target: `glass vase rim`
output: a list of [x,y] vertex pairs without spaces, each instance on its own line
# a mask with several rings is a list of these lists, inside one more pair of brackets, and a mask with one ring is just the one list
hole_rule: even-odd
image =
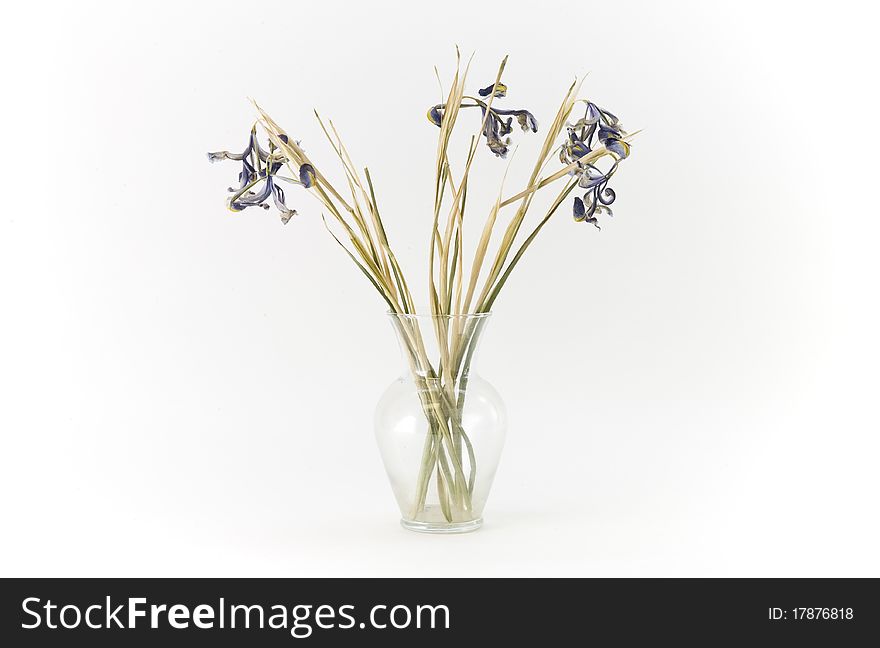
[[422,314],[400,313],[389,310],[385,312],[388,317],[416,321],[445,320],[475,320],[488,319],[493,313],[493,311],[474,313],[448,314]]

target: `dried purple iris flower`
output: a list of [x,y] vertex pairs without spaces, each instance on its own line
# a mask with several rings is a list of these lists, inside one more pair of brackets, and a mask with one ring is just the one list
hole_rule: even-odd
[[[577,185],[583,189],[589,189],[582,198],[576,196],[573,208],[574,219],[579,222],[589,222],[599,227],[596,216],[602,214],[612,216],[612,211],[609,206],[616,198],[615,192],[606,186],[617,169],[619,161],[629,156],[630,146],[623,138],[627,135],[616,116],[591,102],[586,102],[585,115],[575,123],[567,126],[568,136],[567,141],[560,149],[560,161],[566,165],[577,164],[570,174],[578,177]],[[591,163],[580,161],[592,152],[597,141],[613,154],[614,161],[609,170],[604,172]]]
[[[484,123],[482,133],[490,150],[498,157],[505,158],[508,152],[511,141],[508,136],[512,131],[512,123],[515,118],[523,131],[537,132],[538,124],[533,114],[524,109],[508,110],[500,109],[490,105],[478,97],[464,96],[468,102],[459,104],[461,108],[480,108]],[[506,85],[499,81],[477,91],[480,97],[487,97],[501,98],[505,97],[508,89]],[[441,126],[445,104],[438,104],[428,110],[427,115],[430,122],[437,126]]]
[[278,172],[287,161],[270,140],[268,152],[261,147],[256,137],[256,127],[252,127],[247,146],[242,153],[237,154],[224,151],[207,153],[209,161],[214,162],[227,159],[242,162],[242,168],[238,176],[239,184],[237,188],[229,187],[228,191],[232,193],[227,202],[230,211],[239,212],[249,207],[259,207],[270,209],[267,201],[271,198],[279,212],[282,222],[286,224],[298,212],[287,207],[283,190],[277,185],[278,180],[293,182],[290,178],[279,176]]

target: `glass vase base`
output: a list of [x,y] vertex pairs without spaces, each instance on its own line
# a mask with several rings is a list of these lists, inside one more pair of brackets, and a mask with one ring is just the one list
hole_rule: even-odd
[[434,534],[456,534],[473,532],[477,530],[483,525],[483,518],[462,522],[447,523],[433,522],[427,522],[401,519],[401,526],[408,530],[416,532]]

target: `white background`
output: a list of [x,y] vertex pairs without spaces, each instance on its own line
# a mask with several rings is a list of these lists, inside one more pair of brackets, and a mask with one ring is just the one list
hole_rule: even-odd
[[[2,112],[4,197],[0,229],[0,575],[220,576],[397,575],[880,576],[878,505],[878,212],[870,194],[877,181],[876,22],[855,3],[492,3],[471,1],[433,3],[19,3],[6,10]],[[433,65],[449,86],[455,42],[474,57],[471,91],[492,81],[500,57],[509,52],[507,107],[528,107],[547,125],[573,76],[590,72],[582,93],[620,115],[628,129],[645,128],[613,183],[619,198],[602,231],[571,221],[567,206],[547,227],[501,294],[478,367],[507,400],[512,428],[480,533],[436,538],[402,531],[373,438],[371,411],[401,366],[381,302],[322,229],[317,204],[291,187],[289,201],[301,214],[287,226],[260,209],[234,216],[224,208],[225,187],[235,182],[235,164],[208,165],[205,151],[243,148],[254,113],[245,97],[254,97],[328,169],[334,163],[311,111],[333,118],[358,164],[370,164],[389,233],[414,284],[423,296],[436,132],[423,115],[439,96]],[[481,222],[505,165],[482,147],[472,176],[481,182],[468,209]],[[517,132],[510,188],[521,186],[542,137]]]

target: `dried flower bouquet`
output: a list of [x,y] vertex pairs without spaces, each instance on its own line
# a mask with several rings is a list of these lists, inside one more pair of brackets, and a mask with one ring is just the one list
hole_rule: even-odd
[[[496,157],[507,157],[514,120],[524,132],[538,132],[538,120],[526,109],[500,109],[496,104],[508,94],[502,78],[507,60],[505,56],[493,82],[472,95],[466,93],[468,66],[462,72],[459,58],[446,101],[427,110],[428,120],[439,129],[431,232],[429,238],[429,327],[418,317],[410,288],[385,231],[369,169],[359,173],[333,124],[316,116],[344,173],[346,186],[339,191],[297,142],[257,105],[258,118],[242,153],[209,152],[209,160],[235,160],[241,164],[237,187],[229,188],[228,208],[236,213],[253,206],[268,209],[272,200],[285,224],[298,212],[288,207],[282,185],[298,185],[322,204],[326,229],[382,297],[392,314],[428,427],[417,471],[414,493],[406,498],[405,520],[437,522],[427,504],[429,485],[433,483],[443,523],[465,523],[479,518],[482,506],[473,502],[478,467],[474,447],[463,420],[472,355],[486,318],[473,315],[489,313],[510,275],[543,227],[573,193],[572,214],[575,221],[599,226],[599,217],[610,216],[615,193],[607,184],[630,151],[629,138],[617,117],[592,101],[576,98],[581,84],[576,80],[568,89],[549,126],[526,187],[505,199],[500,192],[488,212],[471,258],[465,259],[464,222],[471,168],[482,140]],[[454,173],[447,150],[463,109],[479,109],[478,129],[473,132],[462,171]],[[519,236],[536,194],[553,186],[557,192],[549,206],[525,237]],[[488,251],[496,230],[503,230],[493,258]],[[258,126],[268,135],[267,150],[257,141]],[[500,215],[508,206],[514,212],[502,229]]]

